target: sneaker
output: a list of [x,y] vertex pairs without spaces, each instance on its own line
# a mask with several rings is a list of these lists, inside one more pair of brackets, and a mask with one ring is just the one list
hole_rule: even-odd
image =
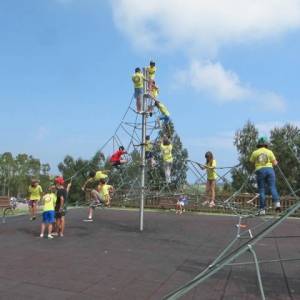
[[266,215],[266,213],[265,209],[260,209],[257,213],[258,216],[262,216]]
[[202,205],[205,206],[209,204],[209,201],[205,200],[207,201],[202,202]]
[[276,213],[281,213],[281,207],[276,207],[275,210]]
[[44,236],[44,234],[40,234],[40,238],[43,238]]
[[58,233],[56,232],[52,232],[52,234],[50,235],[54,236],[58,236]]
[[30,218],[30,221],[32,221],[36,220],[36,216],[34,216]]
[[85,219],[82,221],[87,222],[93,222],[93,219],[91,218],[87,218],[89,219]]
[[214,202],[210,202],[209,205],[210,209],[211,208],[215,207],[215,203]]
[[49,239],[53,239],[54,237],[50,234],[48,234],[47,238]]
[[61,232],[59,236],[61,237],[64,237],[64,234],[62,233]]

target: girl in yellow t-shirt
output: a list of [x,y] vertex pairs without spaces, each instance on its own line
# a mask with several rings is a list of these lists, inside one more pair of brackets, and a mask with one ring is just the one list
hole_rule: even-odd
[[32,221],[36,219],[37,205],[37,204],[41,199],[43,195],[43,191],[41,186],[39,185],[39,181],[35,179],[32,179],[31,184],[28,188],[28,200],[29,212],[31,217],[30,220]]
[[203,203],[203,205],[209,204],[209,207],[214,207],[215,205],[215,191],[217,175],[215,168],[216,168],[216,161],[213,157],[213,155],[211,151],[205,152],[206,164],[202,166],[201,165],[201,169],[206,169],[207,174],[206,193],[206,199]]

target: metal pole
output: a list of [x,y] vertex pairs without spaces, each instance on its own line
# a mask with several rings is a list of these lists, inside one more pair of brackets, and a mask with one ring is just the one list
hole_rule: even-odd
[[248,247],[253,256],[255,263],[257,275],[259,286],[261,294],[261,296],[262,300],[265,300],[265,296],[262,282],[261,276],[260,269],[256,254],[254,250],[253,249],[251,244],[249,244]]
[[[142,139],[141,148],[141,189],[140,210],[140,231],[143,231],[144,225],[144,208],[145,188],[145,153],[146,133],[146,124],[147,122],[146,107],[145,103],[146,101],[145,97],[146,89],[147,82],[144,82],[143,94],[142,101],[142,136],[141,141]],[[143,68],[143,74],[146,79],[148,79],[147,76],[146,68]]]

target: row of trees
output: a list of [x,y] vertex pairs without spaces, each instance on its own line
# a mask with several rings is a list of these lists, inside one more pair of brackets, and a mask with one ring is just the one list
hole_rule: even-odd
[[[109,157],[105,157],[102,153],[98,152],[91,160],[85,160],[80,158],[76,159],[68,154],[57,167],[66,180],[72,180],[72,186],[70,194],[70,202],[79,202],[83,200],[84,196],[81,187],[87,178],[90,171],[104,169],[109,171],[110,184],[125,190],[134,187],[138,188],[141,160],[139,151],[135,150],[129,155],[131,158],[127,164],[119,169],[112,168],[109,162]],[[22,197],[26,196],[27,188],[30,182],[31,178],[38,178],[44,189],[53,182],[53,177],[50,176],[50,164],[41,164],[40,160],[26,154],[19,154],[14,157],[9,151],[0,155],[0,190],[2,195],[10,195]],[[270,148],[275,154],[279,162],[279,166],[294,189],[299,191],[300,187],[300,178],[298,157],[300,156],[300,128],[287,123],[286,125],[272,129],[270,133]],[[252,151],[256,149],[256,144],[259,134],[258,130],[252,122],[248,121],[243,128],[236,132],[233,142],[238,152],[239,167],[232,170],[232,177],[230,182],[226,186],[227,189],[235,190],[239,189],[248,176],[253,173],[253,165],[250,164],[249,159]],[[179,136],[175,133],[173,123],[170,126],[173,144],[173,153],[174,159],[172,171],[172,183],[168,188],[172,190],[177,190],[187,183],[187,166],[186,161],[188,157],[188,151],[184,149]],[[165,178],[162,159],[159,147],[159,141],[163,135],[162,130],[155,141],[154,150],[154,157],[158,165],[153,169],[148,168],[146,175],[147,188],[154,190],[160,190],[165,183]],[[278,169],[275,169],[277,173],[277,184],[281,194],[291,194],[285,180],[278,171]],[[246,188],[248,192],[256,192],[255,179],[253,175]]]

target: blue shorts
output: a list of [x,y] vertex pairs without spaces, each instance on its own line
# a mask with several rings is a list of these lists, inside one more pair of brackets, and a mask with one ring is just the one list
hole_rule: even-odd
[[146,159],[150,159],[154,156],[153,155],[152,151],[146,151],[145,153],[145,157]]
[[42,215],[43,223],[48,224],[54,223],[55,221],[55,212],[53,211],[44,211]]
[[135,88],[134,91],[134,97],[136,98],[142,95],[143,93],[143,88]]
[[159,117],[160,121],[163,121],[165,125],[169,123],[170,119],[168,116],[162,115]]

